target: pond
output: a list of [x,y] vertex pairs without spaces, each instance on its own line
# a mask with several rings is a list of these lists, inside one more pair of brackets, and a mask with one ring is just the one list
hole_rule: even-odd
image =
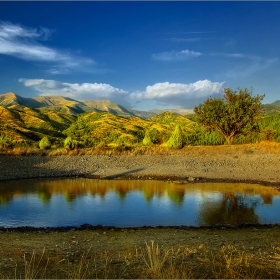
[[44,227],[76,226],[84,224],[123,227],[154,226],[196,226],[222,224],[236,225],[246,223],[280,223],[280,193],[276,188],[254,184],[232,183],[192,183],[180,184],[174,182],[130,180],[97,180],[81,178],[74,179],[43,179],[0,182],[0,227],[17,227],[21,226]]

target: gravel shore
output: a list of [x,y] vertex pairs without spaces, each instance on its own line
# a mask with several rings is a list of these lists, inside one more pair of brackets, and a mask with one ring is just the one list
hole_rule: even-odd
[[57,177],[71,177],[77,176],[95,178],[113,179],[122,178],[145,179],[168,179],[166,178],[186,180],[190,178],[221,181],[265,182],[269,184],[276,185],[280,184],[280,174],[279,170],[280,162],[280,154],[274,152],[268,153],[264,153],[261,148],[253,146],[248,147],[240,146],[234,146],[232,147],[220,147],[215,149],[215,147],[192,147],[184,149],[181,152],[173,154],[143,155],[84,155],[72,156],[68,155],[58,156],[42,156],[38,155],[26,156],[0,156],[0,181],[6,180],[30,178]]

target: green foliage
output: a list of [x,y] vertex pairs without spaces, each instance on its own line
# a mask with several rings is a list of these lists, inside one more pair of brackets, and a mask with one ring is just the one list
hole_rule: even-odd
[[148,146],[153,145],[153,143],[150,136],[150,130],[146,130],[145,136],[143,140],[143,145]]
[[240,89],[238,91],[233,91],[228,88],[224,88],[224,98],[208,99],[203,103],[194,108],[198,124],[199,123],[209,130],[214,130],[220,132],[229,144],[233,144],[234,137],[250,133],[258,130],[257,122],[259,121],[262,112],[261,107],[261,102],[265,95],[257,95],[256,97],[252,97],[252,91],[250,92],[246,87],[244,90]]
[[67,137],[64,141],[64,147],[68,149],[72,149],[71,150],[77,147],[77,141],[72,139],[71,137]]
[[12,139],[3,134],[0,134],[0,148],[11,148],[13,145]]
[[47,149],[51,148],[51,142],[48,137],[43,137],[39,142],[39,148],[42,149]]
[[197,146],[204,145],[220,145],[224,144],[224,139],[221,135],[221,134],[215,131],[208,131],[204,129],[201,125],[196,124],[192,126],[193,130],[185,133],[184,136],[184,143],[187,145]]
[[192,121],[196,122],[196,115],[194,114],[189,114],[184,116],[186,117],[186,118]]
[[268,116],[263,118],[259,121],[260,132],[260,136],[259,136],[261,140],[269,140],[273,141],[280,142],[280,114],[278,113],[272,116]]
[[177,149],[181,149],[183,146],[183,136],[181,128],[179,124],[177,124],[174,131],[173,132],[170,138],[167,143],[167,147],[170,148]]

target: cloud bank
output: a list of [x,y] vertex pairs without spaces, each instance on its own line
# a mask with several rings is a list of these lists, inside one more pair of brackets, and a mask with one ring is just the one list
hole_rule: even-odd
[[130,98],[134,99],[143,100],[155,100],[159,104],[164,105],[175,106],[181,108],[192,108],[199,103],[204,101],[207,98],[211,96],[213,97],[221,94],[223,90],[223,86],[224,82],[212,82],[208,80],[200,80],[196,82],[188,84],[174,83],[165,82],[163,83],[157,83],[151,86],[148,86],[144,92],[135,92],[130,95]]
[[166,82],[162,83],[157,83],[151,86],[147,86],[145,92],[135,92],[130,94],[126,91],[112,86],[108,84],[100,83],[84,83],[80,84],[76,83],[67,83],[54,80],[38,79],[26,79],[22,78],[18,80],[27,87],[30,87],[38,91],[42,95],[58,95],[72,98],[78,100],[90,100],[107,99],[119,104],[126,106],[131,107],[131,101],[135,104],[142,101],[154,101],[161,105],[180,108],[192,108],[202,102],[207,98],[211,96],[214,97],[219,96],[223,91],[223,86],[224,82],[212,82],[208,80],[200,80],[194,83],[187,84]]
[[177,61],[186,60],[192,58],[197,57],[202,55],[202,53],[188,50],[183,50],[179,51],[176,51],[164,52],[152,55],[152,58],[156,60],[167,61]]
[[53,31],[45,28],[37,28],[39,29],[25,27],[6,22],[0,21],[0,54],[13,56],[23,60],[49,63],[49,72],[53,74],[67,73],[70,70],[77,69],[81,70],[83,65],[83,67],[94,64],[94,61],[88,58],[78,57],[77,56],[42,45],[39,41],[46,41],[51,35]]
[[41,93],[41,95],[58,95],[72,98],[78,100],[87,100],[104,99],[108,99],[114,102],[123,104],[126,103],[127,105],[127,100],[128,93],[124,90],[114,87],[108,84],[100,83],[84,83],[80,84],[76,83],[69,83],[61,82],[53,80],[37,79],[25,79],[21,78],[18,82],[22,82],[25,86],[33,88]]

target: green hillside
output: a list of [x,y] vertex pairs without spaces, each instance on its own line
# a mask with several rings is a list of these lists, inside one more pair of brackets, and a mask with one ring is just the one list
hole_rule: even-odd
[[[37,145],[39,140],[46,136],[57,146],[63,146],[64,139],[69,136],[78,143],[79,147],[92,147],[97,146],[122,147],[142,145],[144,137],[147,136],[150,141],[144,141],[144,145],[164,144],[168,141],[177,124],[179,124],[182,132],[183,141],[185,145],[220,145],[225,143],[223,137],[217,131],[207,131],[195,122],[195,115],[190,115],[184,116],[171,112],[165,112],[147,119],[140,118],[135,115],[135,111],[106,100],[100,100],[80,102],[72,99],[60,96],[47,96],[37,97],[33,99],[29,98],[23,98],[13,93],[0,94],[0,142],[4,140],[14,145]],[[249,133],[235,138],[234,144],[253,143],[257,141],[267,140],[280,142],[280,107],[276,106],[279,102],[277,101],[272,104],[268,104],[262,105],[265,112],[264,116],[259,122],[260,132]],[[38,106],[36,109],[31,106]]]
[[63,138],[62,131],[66,128],[74,121],[76,117],[62,114],[54,112],[43,113],[35,109],[32,109],[28,107],[23,107],[16,105],[5,108],[0,105],[0,133],[9,137],[14,141],[18,143],[26,142],[27,143],[32,143],[36,142],[45,136],[52,138],[53,140]]
[[280,100],[276,100],[278,101],[273,101],[275,102],[271,103],[272,105],[280,107]]
[[[126,117],[115,115],[108,113],[100,113],[92,112],[80,115],[79,114],[77,121],[71,124],[69,128],[64,131],[65,134],[80,142],[81,145],[86,146],[96,145],[102,142],[108,145],[131,144],[142,143],[146,130],[151,131],[155,143],[162,143],[168,140],[173,130],[176,123],[180,123],[183,131],[193,131],[189,126],[194,123],[183,116],[179,116],[168,112],[162,114],[156,118],[154,117],[148,120],[144,120],[137,117]],[[159,120],[165,120],[167,121],[161,123]]]

